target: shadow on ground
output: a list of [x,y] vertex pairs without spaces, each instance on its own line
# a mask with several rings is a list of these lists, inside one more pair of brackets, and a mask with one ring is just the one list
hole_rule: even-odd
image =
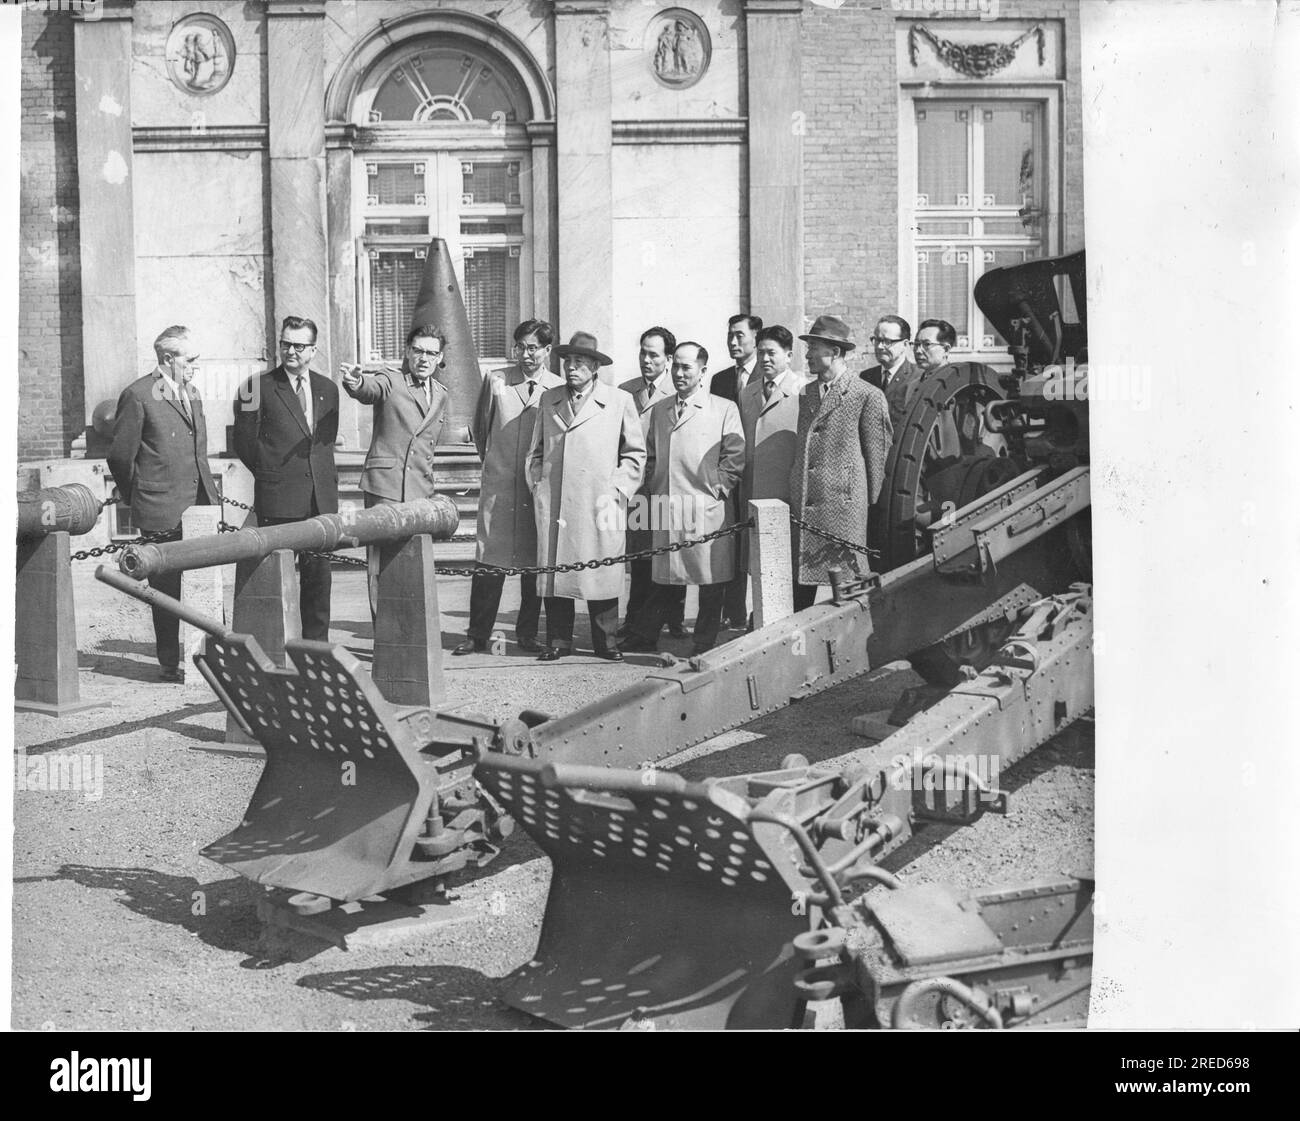
[[186,723],[190,717],[224,711],[220,702],[186,704],[170,713],[164,713],[136,720],[93,729],[25,747],[24,752],[29,756],[48,753],[131,734],[138,731],[161,729],[204,743],[224,743],[224,731]]
[[497,996],[503,982],[468,968],[453,966],[384,966],[375,968],[348,970],[310,975],[299,980],[299,986],[359,1001],[376,1000],[403,1000],[426,1006],[430,1011],[416,1013],[413,1018],[427,1030],[545,1030],[553,1026],[505,1005]]

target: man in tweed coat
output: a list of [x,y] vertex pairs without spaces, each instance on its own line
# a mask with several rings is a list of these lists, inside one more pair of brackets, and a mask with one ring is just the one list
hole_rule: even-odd
[[[813,527],[852,542],[867,545],[869,507],[878,499],[893,434],[885,394],[849,372],[846,357],[856,347],[848,325],[835,316],[820,316],[801,339],[807,343],[807,366],[815,380],[805,385],[800,403],[795,455],[790,480],[792,514]],[[807,531],[794,527],[795,574],[794,607],[799,611],[814,604],[818,585],[828,582],[827,570],[836,565],[862,571],[870,568],[866,557]]]

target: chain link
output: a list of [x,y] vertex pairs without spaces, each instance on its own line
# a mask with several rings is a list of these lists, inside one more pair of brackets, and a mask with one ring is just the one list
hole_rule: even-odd
[[613,566],[674,552],[699,545],[716,539],[733,535],[749,528],[754,524],[751,518],[693,539],[638,551],[618,556],[547,566],[523,566],[505,567],[481,565],[471,568],[450,568],[439,566],[437,570],[439,575],[456,576],[500,576],[557,574]]
[[878,559],[880,555],[879,550],[870,549],[864,544],[856,543],[829,533],[811,525],[791,514],[790,519],[792,524],[817,536],[857,553],[865,554],[872,558]]
[[96,558],[115,554],[130,546],[161,543],[180,539],[180,530],[176,530],[142,534],[138,538],[113,542],[107,545],[93,548],[72,554],[69,560],[76,561]]

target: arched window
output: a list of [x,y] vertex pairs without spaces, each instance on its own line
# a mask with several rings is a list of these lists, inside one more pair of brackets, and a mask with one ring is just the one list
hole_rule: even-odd
[[367,117],[372,124],[399,122],[512,122],[526,120],[528,97],[516,77],[476,48],[452,41],[448,43],[421,43],[403,51],[378,83]]

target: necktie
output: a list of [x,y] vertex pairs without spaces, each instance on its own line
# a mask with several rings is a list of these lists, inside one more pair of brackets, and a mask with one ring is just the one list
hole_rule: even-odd
[[422,384],[422,388],[425,402],[427,410],[431,405],[431,388],[429,380],[427,379]]
[[680,421],[684,414],[686,403],[684,400],[679,399],[676,408],[676,419]]
[[193,417],[189,398],[185,386],[179,387],[179,397],[183,412],[188,420],[192,421]]
[[774,391],[774,381],[765,379],[763,386],[763,396],[765,402],[770,401],[772,394]]
[[305,383],[306,378],[300,375],[297,379],[297,395],[304,414],[304,418],[307,418],[310,426],[310,421],[309,400]]
[[528,378],[527,383],[528,388],[527,393],[527,400],[531,402],[536,386],[536,382]]
[[820,397],[824,400],[829,387],[828,383],[822,382],[820,385]]

